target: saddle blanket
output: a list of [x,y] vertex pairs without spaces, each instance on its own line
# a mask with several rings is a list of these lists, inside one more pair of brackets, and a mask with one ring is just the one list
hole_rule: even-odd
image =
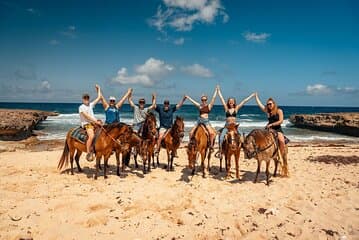
[[86,130],[81,127],[76,127],[71,130],[71,135],[70,133],[71,138],[73,138],[82,143],[85,144],[87,140],[87,135]]

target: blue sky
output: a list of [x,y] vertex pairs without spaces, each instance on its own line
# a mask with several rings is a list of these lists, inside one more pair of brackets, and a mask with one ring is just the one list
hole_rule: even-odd
[[135,99],[144,96],[149,100],[151,92],[156,92],[160,101],[166,98],[176,102],[185,93],[197,98],[203,93],[212,94],[215,84],[220,84],[225,97],[233,96],[240,100],[256,90],[262,99],[274,97],[280,105],[339,106],[359,106],[359,5],[357,1],[254,1],[204,0],[192,1],[186,0],[94,1],[14,1],[0,0],[0,101],[79,102],[83,91],[95,95],[94,83],[100,84],[105,95],[121,96],[129,87],[134,88]]

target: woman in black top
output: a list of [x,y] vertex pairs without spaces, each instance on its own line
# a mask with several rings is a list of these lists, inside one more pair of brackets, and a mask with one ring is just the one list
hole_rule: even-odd
[[271,98],[268,99],[265,107],[260,101],[257,93],[255,93],[256,101],[258,105],[263,112],[267,113],[268,123],[266,126],[267,129],[271,128],[277,131],[278,135],[279,146],[282,156],[284,156],[285,140],[281,126],[283,122],[284,116],[283,111],[279,108],[278,107],[274,100]]
[[227,102],[225,102],[225,101],[220,90],[220,86],[217,86],[218,90],[218,94],[221,101],[223,105],[226,115],[226,122],[224,127],[219,138],[219,149],[218,153],[220,158],[221,150],[221,146],[224,138],[227,132],[227,126],[232,123],[236,123],[237,118],[237,114],[238,112],[244,104],[250,100],[254,95],[255,97],[255,93],[252,93],[251,95],[244,99],[237,105],[236,102],[235,98],[232,97],[228,98]]

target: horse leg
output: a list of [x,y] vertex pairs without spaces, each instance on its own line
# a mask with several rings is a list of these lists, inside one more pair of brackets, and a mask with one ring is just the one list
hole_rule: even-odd
[[82,170],[79,163],[79,160],[82,153],[81,151],[77,150],[75,157],[76,164],[78,169],[78,172],[82,172]]
[[231,156],[230,154],[226,154],[225,158],[227,167],[226,172],[226,178],[232,177],[231,176],[230,170],[231,168]]
[[71,175],[74,175],[73,168],[73,164],[74,158],[75,150],[71,151],[70,152],[70,159],[71,171]]
[[206,172],[205,159],[206,155],[205,157],[205,150],[204,150],[202,151],[201,152],[201,164],[203,176],[203,178],[206,178]]
[[219,171],[222,172],[222,162],[223,154],[221,154],[220,161],[220,167]]
[[257,168],[256,177],[255,175],[254,183],[258,182],[257,181],[257,180],[260,170],[261,161],[259,160],[257,160]]
[[107,179],[108,178],[107,173],[108,164],[108,160],[110,156],[109,154],[108,156],[104,156],[104,179]]
[[277,159],[275,159],[275,167],[273,177],[276,177],[277,173],[277,169],[279,162],[279,160]]
[[288,147],[286,144],[285,149],[285,150],[283,158],[283,170],[282,170],[284,174],[284,176],[289,177],[288,162]]
[[139,151],[139,148],[136,148],[136,153],[134,154],[135,168],[138,169],[137,155]]
[[98,176],[100,165],[101,156],[96,156],[96,169],[94,178],[96,181]]
[[240,179],[239,172],[239,162],[240,152],[238,151],[239,152],[235,154],[235,160],[236,174],[236,178],[239,179]]
[[211,153],[210,151],[207,157],[207,161],[208,161],[207,165],[208,173],[210,172],[210,163]]
[[267,184],[269,187],[269,173],[270,159],[266,161],[266,170]]
[[167,167],[167,171],[170,171],[170,158],[171,158],[170,154],[170,150],[166,148],[167,158],[168,162]]
[[[116,154],[117,171],[117,176],[120,176],[120,163],[119,154],[120,154],[117,150],[115,154]],[[124,166],[124,163],[122,163],[122,166]],[[122,156],[123,158],[123,155]]]
[[147,171],[150,172],[151,170],[151,161],[152,155],[150,151],[147,155],[148,165],[148,167]]

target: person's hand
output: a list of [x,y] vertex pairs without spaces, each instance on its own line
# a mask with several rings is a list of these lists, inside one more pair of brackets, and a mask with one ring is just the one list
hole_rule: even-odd
[[216,85],[216,90],[219,91],[220,90],[220,86],[218,85]]
[[268,129],[272,128],[273,125],[271,124],[267,124],[265,128]]
[[186,100],[187,98],[187,96],[185,94],[183,97],[183,100]]
[[96,124],[100,126],[104,125],[103,124],[102,120],[96,120]]
[[97,84],[95,84],[95,87],[97,91],[100,90],[100,86]]
[[152,93],[152,98],[156,98],[156,93]]
[[133,89],[131,88],[129,88],[128,91],[130,93],[132,93]]

